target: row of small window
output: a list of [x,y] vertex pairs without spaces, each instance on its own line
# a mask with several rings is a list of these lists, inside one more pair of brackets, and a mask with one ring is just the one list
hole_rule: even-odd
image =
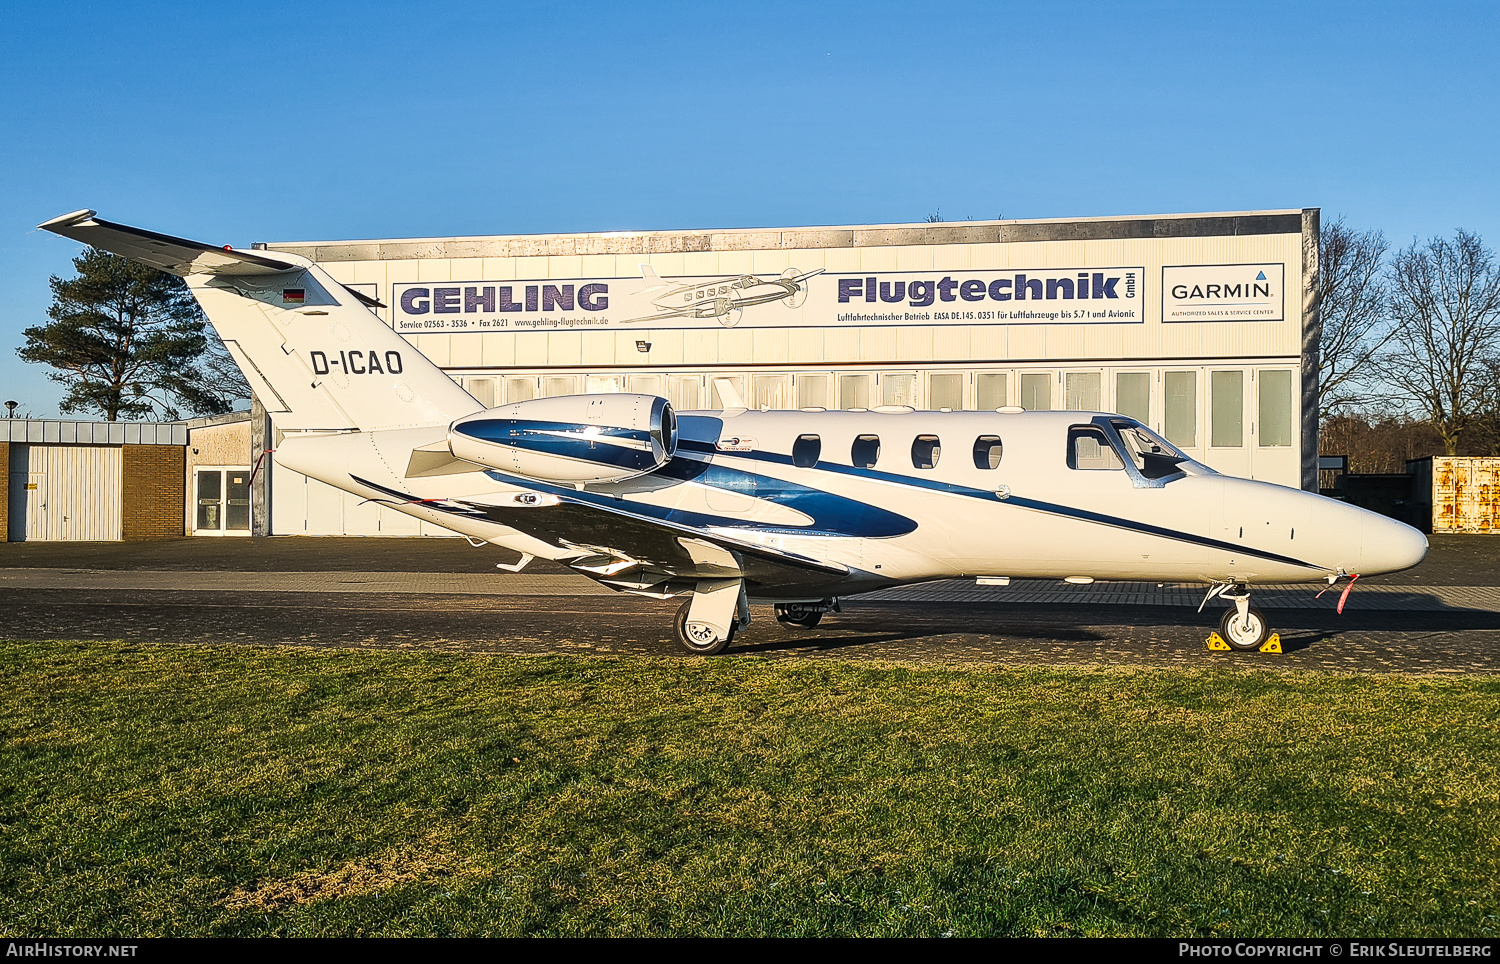
[[[882,404],[957,410],[965,410],[965,386],[972,378],[974,408],[984,412],[1011,404],[1012,372],[929,372],[925,403],[919,404],[916,373],[762,374],[727,376],[752,408],[817,408],[868,409]],[[1028,411],[1053,410],[1055,381],[1062,382],[1062,409],[1080,411],[1114,411],[1158,428],[1168,441],[1182,448],[1200,448],[1204,442],[1199,422],[1199,370],[1115,372],[1113,399],[1105,400],[1103,372],[1017,372],[1018,404]],[[499,398],[494,378],[467,378],[464,385],[486,407],[544,396],[623,391],[666,396],[680,412],[724,406],[706,375],[671,376],[602,374],[582,376],[570,375],[505,377]],[[1209,446],[1232,449],[1246,445],[1245,370],[1208,370]],[[1294,438],[1293,372],[1285,368],[1251,371],[1248,380],[1259,385],[1256,405],[1259,447],[1291,446]],[[1153,382],[1161,381],[1162,400],[1160,422],[1153,417]]]
[[[929,470],[937,467],[941,454],[941,442],[937,435],[919,435],[913,441],[910,451],[911,463],[915,469]],[[850,453],[850,464],[856,467],[874,468],[881,457],[881,440],[877,434],[858,435],[852,442]],[[990,470],[998,468],[1002,457],[1002,444],[999,436],[983,435],[975,439],[972,449],[973,465],[979,469]],[[822,442],[819,435],[805,434],[799,436],[792,446],[793,465],[805,468],[816,467],[822,456]]]

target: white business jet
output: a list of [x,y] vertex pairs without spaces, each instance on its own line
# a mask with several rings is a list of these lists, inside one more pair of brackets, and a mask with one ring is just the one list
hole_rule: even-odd
[[512,572],[537,557],[555,560],[616,590],[658,598],[687,597],[674,622],[677,641],[694,654],[719,654],[750,619],[749,598],[772,600],[781,623],[810,629],[844,596],[894,585],[960,577],[1001,585],[1011,579],[1192,581],[1231,604],[1220,623],[1221,636],[1234,649],[1257,650],[1271,635],[1264,615],[1249,603],[1253,584],[1326,581],[1405,569],[1420,563],[1428,544],[1419,531],[1374,513],[1298,490],[1221,475],[1189,458],[1136,421],[1114,414],[1078,412],[919,412],[901,406],[866,412],[726,410],[676,414],[665,398],[602,393],[538,399],[486,409],[371,312],[372,299],[332,279],[321,267],[295,255],[221,248],[114,224],[81,210],[40,227],[184,277],[284,438],[274,452],[278,464],[521,556]]

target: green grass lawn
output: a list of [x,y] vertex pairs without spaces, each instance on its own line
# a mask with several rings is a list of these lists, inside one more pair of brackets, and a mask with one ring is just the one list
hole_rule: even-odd
[[1496,936],[1500,927],[1500,681],[1223,671],[1009,670],[856,665],[825,661],[484,656],[401,652],[0,642],[0,930],[7,935],[379,935],[476,934]]

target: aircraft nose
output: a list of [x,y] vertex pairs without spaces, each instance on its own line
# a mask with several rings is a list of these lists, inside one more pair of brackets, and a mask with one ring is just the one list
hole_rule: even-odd
[[1360,575],[1366,575],[1401,571],[1413,567],[1422,561],[1428,549],[1428,541],[1424,534],[1412,527],[1374,513],[1367,513],[1361,526]]

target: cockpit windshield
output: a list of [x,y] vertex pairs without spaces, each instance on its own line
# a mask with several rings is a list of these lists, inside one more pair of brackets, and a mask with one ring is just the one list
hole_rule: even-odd
[[1137,422],[1130,420],[1118,419],[1110,422],[1124,444],[1127,453],[1142,476],[1148,479],[1159,479],[1193,470],[1208,471],[1169,443]]

